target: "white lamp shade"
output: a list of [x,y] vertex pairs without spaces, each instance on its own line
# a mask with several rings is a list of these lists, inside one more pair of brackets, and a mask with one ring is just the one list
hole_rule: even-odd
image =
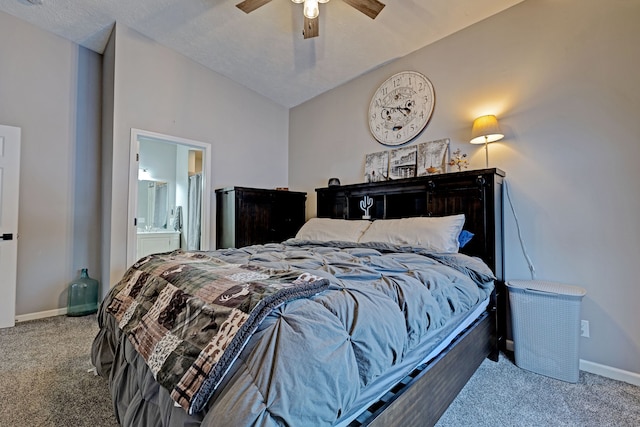
[[505,135],[501,132],[496,115],[485,115],[474,120],[472,128],[472,134],[470,143],[475,144],[481,144],[493,142],[502,139]]
[[304,0],[292,0],[293,3],[299,4],[304,2]]

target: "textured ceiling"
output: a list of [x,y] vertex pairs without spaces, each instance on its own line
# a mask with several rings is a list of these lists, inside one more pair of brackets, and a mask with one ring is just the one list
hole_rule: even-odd
[[102,53],[115,22],[122,24],[273,100],[286,107],[293,107],[392,60],[403,56],[518,3],[523,0],[380,0],[387,5],[374,21],[340,0],[333,0],[320,6],[319,37],[305,40],[302,35],[302,5],[286,0],[274,0],[247,15],[234,6],[241,0],[33,0],[36,4],[23,0],[0,0],[0,10],[97,52]]

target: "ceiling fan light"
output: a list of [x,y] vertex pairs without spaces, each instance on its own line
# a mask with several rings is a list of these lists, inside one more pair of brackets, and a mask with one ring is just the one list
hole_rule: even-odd
[[318,17],[319,13],[318,2],[318,0],[304,0],[304,10],[303,12],[305,17],[309,19],[313,19]]
[[304,2],[304,0],[290,0],[294,3],[299,4]]
[[318,0],[318,3],[323,3],[321,4],[327,3],[330,1],[328,0]]

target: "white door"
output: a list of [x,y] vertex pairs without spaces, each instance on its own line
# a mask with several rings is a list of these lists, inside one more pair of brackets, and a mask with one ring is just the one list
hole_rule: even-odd
[[0,296],[0,328],[12,327],[15,323],[16,277],[17,261],[18,202],[19,198],[19,177],[21,128],[0,125]]

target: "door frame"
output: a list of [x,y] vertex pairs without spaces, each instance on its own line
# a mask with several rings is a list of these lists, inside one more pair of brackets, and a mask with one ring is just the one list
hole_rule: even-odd
[[[0,196],[4,199],[0,201],[9,209],[0,208],[4,210],[0,223],[0,233],[13,234],[10,242],[1,241],[3,261],[0,265],[3,269],[2,274],[2,282],[0,286],[3,301],[0,305],[0,328],[6,328],[15,326],[17,288],[18,234],[20,186],[21,131],[20,127],[0,125],[0,155],[7,156],[7,160],[11,162],[17,160],[10,169],[0,170]],[[12,184],[11,192],[7,187]],[[9,147],[9,140],[12,145]],[[15,182],[16,187],[12,187]]]
[[140,138],[156,140],[160,142],[189,147],[203,151],[202,171],[202,189],[201,250],[209,250],[210,246],[211,216],[211,151],[212,147],[210,143],[183,138],[135,128],[131,128],[130,145],[129,197],[128,209],[127,258],[127,266],[130,266],[137,261],[137,228],[136,224],[138,197],[139,144]]

